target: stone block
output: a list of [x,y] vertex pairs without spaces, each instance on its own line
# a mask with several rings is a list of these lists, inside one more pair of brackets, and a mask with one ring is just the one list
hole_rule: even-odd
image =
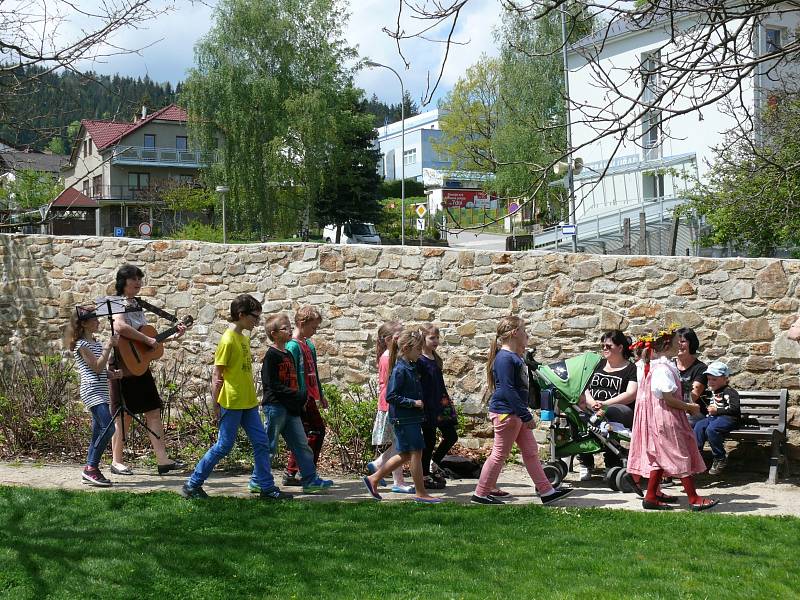
[[723,332],[731,341],[769,341],[775,338],[769,322],[766,318],[760,317],[761,318],[751,319],[729,323],[723,326]]
[[575,265],[573,275],[576,280],[590,280],[602,276],[604,272],[603,270],[601,261],[597,260],[588,260],[586,261],[580,262]]
[[748,282],[744,281],[738,280],[731,280],[719,286],[719,297],[726,302],[743,299],[748,299],[753,297],[753,285]]
[[405,291],[408,287],[408,283],[400,280],[378,280],[374,282],[373,287],[374,291],[379,292],[394,292]]
[[334,331],[334,340],[337,342],[366,342],[369,338],[369,332],[361,330],[356,331]]
[[781,298],[788,292],[789,282],[781,261],[776,261],[765,268],[758,272],[755,278],[755,288],[757,295],[763,298]]

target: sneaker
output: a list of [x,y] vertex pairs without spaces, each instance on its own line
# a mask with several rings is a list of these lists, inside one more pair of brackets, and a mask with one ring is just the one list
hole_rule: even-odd
[[108,487],[112,486],[112,482],[106,478],[98,468],[86,466],[82,473],[82,482],[97,487]]
[[560,488],[555,490],[552,494],[545,496],[541,496],[540,498],[543,504],[549,504],[562,498],[568,495],[572,492],[572,488]]
[[318,477],[315,480],[308,484],[303,486],[303,493],[308,494],[312,494],[325,491],[331,488],[334,482],[331,480],[325,480]]
[[487,496],[481,496],[474,494],[471,498],[471,502],[476,504],[491,505],[501,505],[505,504],[505,502],[491,495]]
[[208,498],[208,494],[203,490],[202,486],[194,487],[190,487],[188,483],[182,486],[181,490],[181,494],[184,498],[189,499],[203,499]]
[[134,474],[132,470],[127,466],[123,465],[119,463],[113,463],[112,461],[110,469],[112,474],[129,476]]
[[289,487],[301,487],[303,482],[297,476],[288,474],[289,473],[284,473],[282,480],[282,485]]
[[267,492],[261,491],[259,497],[266,500],[289,500],[295,498],[292,494],[284,492],[276,488],[274,490]]
[[248,489],[249,493],[254,494],[260,494],[261,492],[261,486],[256,483],[252,481],[248,482]]
[[391,488],[391,492],[395,493],[410,494],[415,493],[415,487],[412,485],[408,485],[402,484],[404,485],[393,485]]
[[587,481],[591,480],[592,476],[590,468],[584,465],[580,465],[579,470],[579,481]]
[[727,458],[723,458],[719,459],[714,459],[711,467],[708,472],[711,475],[717,475],[721,473],[725,469],[727,465]]

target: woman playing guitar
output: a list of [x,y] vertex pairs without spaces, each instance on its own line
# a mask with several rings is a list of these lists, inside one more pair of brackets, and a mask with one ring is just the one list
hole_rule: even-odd
[[[148,428],[148,435],[157,459],[159,475],[173,470],[185,468],[184,464],[169,458],[165,447],[161,417],[162,403],[152,374],[149,368],[140,376],[133,375],[123,369],[124,375],[119,384],[111,386],[111,402],[114,413],[119,403],[119,393],[122,393],[126,408],[135,414],[143,414]],[[123,265],[116,274],[116,294],[121,297],[127,308],[138,308],[136,297],[141,290],[144,274],[138,267],[131,265]],[[143,311],[134,311],[114,315],[114,330],[123,338],[128,338],[145,344],[155,348],[159,342],[138,330],[147,323]],[[120,475],[130,475],[133,471],[123,463],[123,431],[128,432],[133,418],[122,410],[115,422],[116,431],[112,439],[112,447],[113,459],[110,472]],[[186,329],[184,325],[178,324],[176,337],[182,336]],[[126,427],[121,426],[124,417]]]

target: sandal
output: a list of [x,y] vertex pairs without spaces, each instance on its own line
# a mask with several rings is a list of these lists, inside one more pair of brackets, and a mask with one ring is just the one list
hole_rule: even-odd
[[657,500],[654,502],[646,500],[642,500],[642,507],[647,510],[671,510],[674,508],[669,504]]
[[702,511],[711,508],[719,503],[719,500],[710,498],[702,498],[699,503],[690,503],[690,507],[692,511]]
[[110,468],[111,473],[117,475],[132,475],[134,474],[130,467],[120,464],[116,463],[112,463]]
[[666,503],[678,503],[678,498],[674,496],[668,495],[660,492],[655,496],[659,502]]

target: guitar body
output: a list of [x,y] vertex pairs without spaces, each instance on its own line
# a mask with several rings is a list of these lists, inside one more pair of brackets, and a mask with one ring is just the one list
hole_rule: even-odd
[[[139,376],[144,374],[149,367],[151,361],[161,358],[164,352],[163,343],[158,343],[156,347],[152,348],[146,344],[129,338],[120,337],[117,350],[120,359],[122,363],[123,371],[125,376]],[[138,330],[142,333],[150,337],[157,338],[157,332],[152,325],[144,325]]]

